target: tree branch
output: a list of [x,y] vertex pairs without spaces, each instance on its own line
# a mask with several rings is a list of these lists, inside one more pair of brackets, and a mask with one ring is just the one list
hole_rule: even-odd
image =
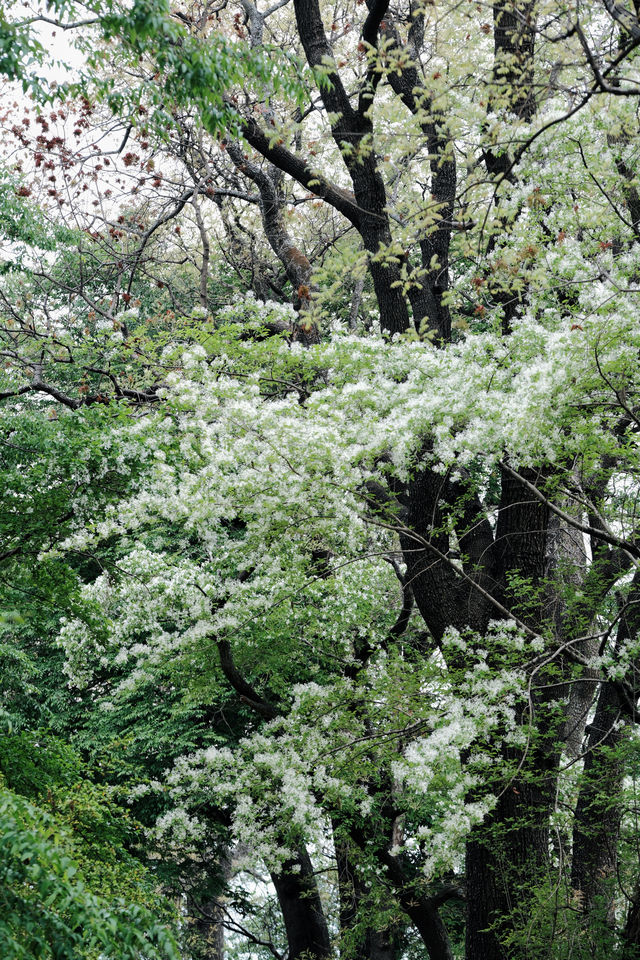
[[611,545],[622,549],[635,558],[640,559],[640,547],[634,542],[618,537],[604,529],[599,529],[588,524],[583,523],[557,506],[533,484],[503,461],[499,464],[506,472],[516,479],[531,492],[533,496],[564,521],[575,529],[594,537]]
[[316,172],[304,161],[280,144],[274,143],[258,126],[253,118],[247,118],[241,128],[242,137],[263,156],[307,189],[326,201],[358,228],[360,223],[360,209],[354,199],[348,192],[332,184]]

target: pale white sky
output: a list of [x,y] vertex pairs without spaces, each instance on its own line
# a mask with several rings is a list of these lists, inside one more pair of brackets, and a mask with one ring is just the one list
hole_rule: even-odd
[[[83,55],[73,46],[73,37],[77,35],[77,31],[66,31],[47,22],[39,21],[32,24],[31,29],[49,55],[49,62],[45,64],[42,72],[56,82],[67,80],[73,75],[73,70],[80,68],[83,62]],[[8,4],[4,12],[10,21],[19,22],[41,15],[48,19],[55,19],[52,11],[46,11],[43,4],[35,3],[22,3]],[[64,64],[69,65],[66,70]]]

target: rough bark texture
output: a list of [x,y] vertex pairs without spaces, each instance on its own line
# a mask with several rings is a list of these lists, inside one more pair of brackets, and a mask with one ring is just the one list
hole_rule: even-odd
[[[578,895],[580,905],[586,919],[613,925],[618,861],[618,842],[623,811],[620,796],[624,771],[620,747],[626,736],[629,700],[635,705],[637,689],[626,699],[620,684],[607,682],[601,684],[595,715],[588,729],[583,776],[575,812],[571,885]],[[622,610],[617,642],[618,647],[640,632],[640,574],[635,573],[628,605]],[[633,915],[635,908],[633,903],[628,917]],[[635,663],[634,672],[639,668]]]
[[[449,251],[456,194],[457,174],[453,146],[447,133],[446,118],[428,96],[419,67],[420,51],[424,37],[424,14],[416,13],[408,33],[408,42],[404,50],[410,58],[402,69],[391,73],[389,81],[392,88],[407,109],[418,119],[428,145],[431,180],[430,199],[423,212],[425,219],[424,235],[419,242],[421,267],[414,271],[414,283],[409,286],[407,294],[411,304],[414,322],[418,329],[426,325],[435,335],[436,342],[447,342],[451,336],[451,314],[445,299],[446,292],[449,288]],[[392,22],[387,21],[383,33],[386,41],[399,51],[402,47],[397,29]]]
[[299,310],[305,309],[310,301],[312,268],[309,260],[294,242],[285,224],[282,199],[278,192],[277,177],[269,171],[250,161],[238,144],[227,143],[227,152],[240,172],[253,181],[258,189],[260,196],[259,204],[265,235],[273,251],[283,265],[286,275],[291,284],[294,306]]
[[534,116],[536,109],[534,81],[534,59],[536,0],[497,0],[493,5],[494,33],[494,83],[500,91],[501,106],[507,106],[510,111],[523,120],[530,121]]
[[362,921],[362,907],[366,900],[368,892],[355,864],[349,844],[344,841],[336,840],[335,847],[340,907],[340,953],[352,960],[395,960],[402,955],[395,935],[389,930],[382,930]]
[[620,805],[613,799],[619,796],[623,772],[618,747],[624,736],[624,727],[618,723],[620,716],[620,705],[617,693],[611,684],[604,684],[601,688],[595,715],[588,732],[584,770],[575,816],[571,885],[578,894],[578,903],[587,917],[597,911],[601,920],[611,922],[613,918],[613,882],[616,872],[621,813]]
[[294,859],[284,864],[281,873],[271,875],[283,916],[289,949],[288,960],[322,960],[331,954],[330,937],[310,858],[305,848],[301,847]]
[[633,891],[633,898],[629,908],[622,939],[622,943],[621,960],[637,960],[640,955],[640,880]]
[[214,900],[203,905],[201,915],[196,917],[192,922],[198,934],[198,957],[202,960],[224,960],[225,954],[225,943],[223,919],[223,912],[219,903]]
[[[495,537],[471,490],[466,490],[462,480],[453,481],[424,469],[408,486],[400,498],[404,507],[401,540],[409,580],[421,613],[436,643],[448,627],[485,631],[489,620],[501,618],[500,610],[508,610],[538,630],[546,607],[543,580],[547,563],[548,507],[532,496],[524,483],[503,470]],[[467,960],[502,960],[504,955],[497,926],[512,914],[512,903],[522,899],[522,877],[536,878],[545,870],[548,847],[548,821],[557,766],[557,725],[543,717],[539,723],[539,741],[531,747],[520,777],[505,791],[488,823],[473,833],[466,856],[467,908]],[[450,544],[447,521],[454,518],[464,559],[462,570],[449,560]],[[523,478],[533,483],[542,480],[535,471],[527,471]],[[503,758],[517,763],[523,759],[506,751]],[[536,770],[536,778],[526,778],[527,770]],[[419,918],[410,912],[411,917],[418,928]]]

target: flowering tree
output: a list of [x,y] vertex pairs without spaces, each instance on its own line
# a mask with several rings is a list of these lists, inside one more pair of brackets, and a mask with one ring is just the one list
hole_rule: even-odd
[[[157,825],[177,843],[202,842],[208,828],[197,811],[214,808],[240,842],[262,858],[272,873],[290,937],[321,955],[329,950],[309,888],[291,889],[293,877],[306,876],[301,841],[320,851],[330,830],[346,916],[350,896],[378,935],[387,927],[368,908],[388,897],[410,918],[433,956],[450,955],[438,908],[462,894],[459,876],[466,850],[466,896],[476,883],[486,913],[475,936],[504,952],[526,934],[520,911],[548,911],[549,883],[560,884],[567,898],[553,920],[571,937],[573,911],[584,912],[585,931],[608,951],[607,918],[618,898],[612,840],[624,832],[630,798],[622,793],[623,754],[633,750],[634,588],[633,491],[623,492],[622,474],[633,467],[635,448],[616,458],[615,529],[606,518],[607,490],[596,507],[599,524],[578,511],[577,468],[540,480],[536,461],[565,460],[602,479],[601,451],[615,416],[606,381],[633,367],[638,344],[629,320],[607,325],[610,354],[604,356],[599,319],[580,333],[537,323],[531,315],[510,333],[508,365],[490,333],[474,334],[444,352],[424,343],[385,345],[342,336],[307,353],[279,343],[267,350],[214,333],[186,357],[183,372],[167,387],[168,414],[140,435],[156,461],[137,496],[119,505],[91,537],[79,533],[66,546],[85,550],[95,537],[136,544],[123,558],[124,581],[106,573],[85,589],[87,604],[99,603],[100,619],[68,621],[62,635],[74,682],[87,683],[97,664],[112,671],[110,707],[167,665],[187,688],[190,671],[214,654],[215,669],[261,723],[235,745],[205,748],[178,761],[168,783],[175,806]],[[425,472],[439,492],[427,529],[413,521],[406,491],[426,486]],[[487,556],[498,566],[523,539],[535,570],[510,567],[500,594]],[[502,511],[531,513],[531,529],[505,530]],[[597,776],[617,784],[616,803],[598,787]],[[507,507],[496,501],[499,477],[513,496]],[[520,907],[499,906],[501,894],[517,890]],[[440,577],[447,584],[447,602],[434,603]],[[398,615],[388,610],[395,591],[402,596]],[[549,932],[531,950],[550,951]],[[594,702],[596,711],[585,743],[583,731]],[[442,493],[456,488],[450,515]],[[416,620],[412,599],[430,607]],[[296,930],[288,912],[308,925]],[[594,539],[590,558],[583,532]],[[135,602],[144,583],[145,603]]]
[[[219,923],[221,886],[235,899],[225,922],[276,957],[394,957],[425,949],[431,959],[502,960],[507,957],[638,956],[640,898],[636,837],[638,610],[638,396],[636,111],[638,12],[616,4],[579,8],[501,0],[490,8],[381,4],[329,10],[310,0],[292,6],[192,9],[133,28],[139,5],[116,21],[126,49],[155,64],[175,113],[159,106],[155,88],[136,88],[138,118],[185,125],[179,111],[190,105],[186,159],[196,186],[218,149],[255,188],[266,239],[284,267],[302,319],[287,306],[245,298],[211,315],[196,276],[201,310],[185,325],[146,336],[131,327],[153,311],[139,263],[139,312],[113,295],[97,348],[84,342],[59,301],[44,317],[38,299],[23,323],[25,292],[45,289],[28,265],[5,283],[7,367],[1,394],[12,418],[43,394],[63,405],[63,430],[79,423],[103,445],[102,465],[114,454],[123,474],[96,508],[87,493],[103,466],[86,462],[79,491],[68,494],[60,536],[33,533],[43,560],[91,555],[102,565],[76,571],[79,591],[58,630],[69,678],[115,741],[142,720],[135,698],[158,716],[163,771],[158,773],[147,746],[138,751],[131,800],[143,808],[162,852],[203,912]],[[322,275],[292,241],[286,219],[302,198],[328,204],[360,240],[342,245],[343,270],[368,270],[378,308],[379,332],[348,331],[323,307]],[[245,874],[269,875],[283,924],[273,935],[241,921],[234,862],[242,851]],[[230,69],[212,93],[207,87],[212,61],[234,33],[250,39],[253,72]],[[264,72],[265,33],[298,51],[296,89]],[[29,472],[21,481],[45,503],[52,481]],[[83,391],[73,375],[76,354],[96,379]],[[54,373],[46,382],[33,356],[34,341]],[[105,297],[115,274],[99,269],[95,289]],[[195,234],[206,249],[207,224],[194,213]],[[110,90],[110,106],[128,110],[127,97]],[[45,290],[61,282],[49,268]],[[84,359],[99,348],[101,364]]]

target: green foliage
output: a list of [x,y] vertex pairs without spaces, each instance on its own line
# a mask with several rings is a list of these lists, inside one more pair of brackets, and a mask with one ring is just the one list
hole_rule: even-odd
[[39,90],[43,79],[33,72],[28,72],[30,67],[35,63],[41,60],[44,53],[44,47],[33,35],[29,28],[8,20],[5,12],[0,12],[0,75],[11,81],[20,81],[24,90]]
[[[337,150],[350,164],[359,222],[388,223],[390,241],[368,245],[371,266],[397,271],[387,291],[407,297],[417,329],[391,340],[345,329],[365,257],[333,221],[312,304],[330,330],[308,348],[292,309],[239,295],[224,266],[198,276],[202,253],[184,233],[179,256],[159,209],[178,197],[124,204],[117,212],[122,229],[69,231],[37,206],[13,174],[0,184],[0,227],[13,255],[2,276],[0,604],[0,707],[6,731],[0,745],[0,951],[3,956],[130,960],[179,956],[169,929],[175,917],[157,889],[185,892],[188,906],[214,903],[223,891],[251,946],[237,951],[286,950],[267,873],[295,885],[300,850],[308,848],[336,947],[347,958],[371,949],[371,932],[387,932],[396,957],[420,958],[419,917],[436,903],[459,954],[464,932],[460,893],[466,856],[475,852],[488,893],[468,876],[467,916],[487,897],[482,933],[496,937],[496,957],[610,957],[621,947],[624,911],[638,901],[637,833],[638,519],[637,242],[635,114],[623,103],[566,115],[563,139],[544,131],[594,79],[580,69],[576,27],[561,41],[541,35],[537,76],[560,72],[540,99],[538,120],[514,114],[513,64],[493,60],[490,23],[462,55],[478,12],[455,8],[433,28],[430,5],[406,16],[433,41],[424,78],[387,23],[378,54],[366,54],[380,80],[378,100],[358,119],[355,104],[325,113],[295,56],[229,39],[232,32],[184,26],[165,0],[88,6],[96,21],[80,41],[91,57],[76,90],[100,101],[168,150],[170,131],[196,129],[216,170],[216,139],[239,134],[241,100],[257,124],[283,114],[267,139],[302,158],[310,137],[355,118],[367,135]],[[20,22],[0,22],[0,72],[27,85],[44,50]],[[321,94],[341,97],[336,71],[344,69],[350,98],[367,67],[357,48],[337,57],[352,27],[344,12],[330,30],[337,55],[315,72]],[[438,343],[421,313],[417,293],[447,303],[456,333]],[[454,154],[460,169],[452,209],[437,199],[438,180]],[[347,924],[335,871],[342,845],[356,913]],[[569,873],[584,840],[601,858],[586,881]],[[318,163],[348,204],[344,170],[328,152]],[[400,82],[413,117],[400,121],[393,78]],[[615,46],[602,9],[588,27]],[[376,210],[363,209],[386,178],[392,189]],[[199,173],[197,196],[227,202]],[[66,22],[78,5],[59,0],[50,9]],[[229,859],[244,850],[246,874],[233,878]],[[316,219],[306,229],[318,250],[326,241]],[[532,135],[530,149],[510,165],[518,144]],[[292,189],[286,202],[321,201]],[[363,288],[366,314],[371,315],[371,282]],[[176,149],[191,164],[187,134]],[[284,8],[281,37],[293,37]],[[135,75],[125,89],[118,68]]]
[[4,787],[0,787],[0,836],[4,853],[0,870],[0,948],[6,960],[81,960],[94,960],[99,956],[121,960],[138,960],[141,955],[157,960],[177,960],[179,953],[170,933],[145,906],[95,893],[88,884],[75,856],[74,845],[66,828],[54,816]]
[[0,272],[4,273],[22,268],[22,259],[28,248],[35,248],[41,251],[56,251],[59,255],[66,245],[78,241],[78,234],[63,225],[52,223],[35,204],[24,195],[25,188],[21,186],[19,178],[4,171],[0,171],[0,236],[13,242],[14,259],[0,264]]
[[[3,958],[61,958],[93,960],[99,956],[136,959],[141,956],[169,960],[179,957],[174,933],[175,917],[171,908],[157,893],[154,879],[128,849],[137,842],[139,827],[112,798],[109,790],[92,782],[80,757],[69,745],[41,730],[28,729],[19,715],[27,713],[21,700],[37,691],[27,680],[35,676],[32,665],[16,645],[5,643],[2,649],[2,688],[4,732],[0,741],[0,840],[4,853],[1,874],[0,942]],[[6,672],[19,663],[24,678],[21,686],[18,672]]]

